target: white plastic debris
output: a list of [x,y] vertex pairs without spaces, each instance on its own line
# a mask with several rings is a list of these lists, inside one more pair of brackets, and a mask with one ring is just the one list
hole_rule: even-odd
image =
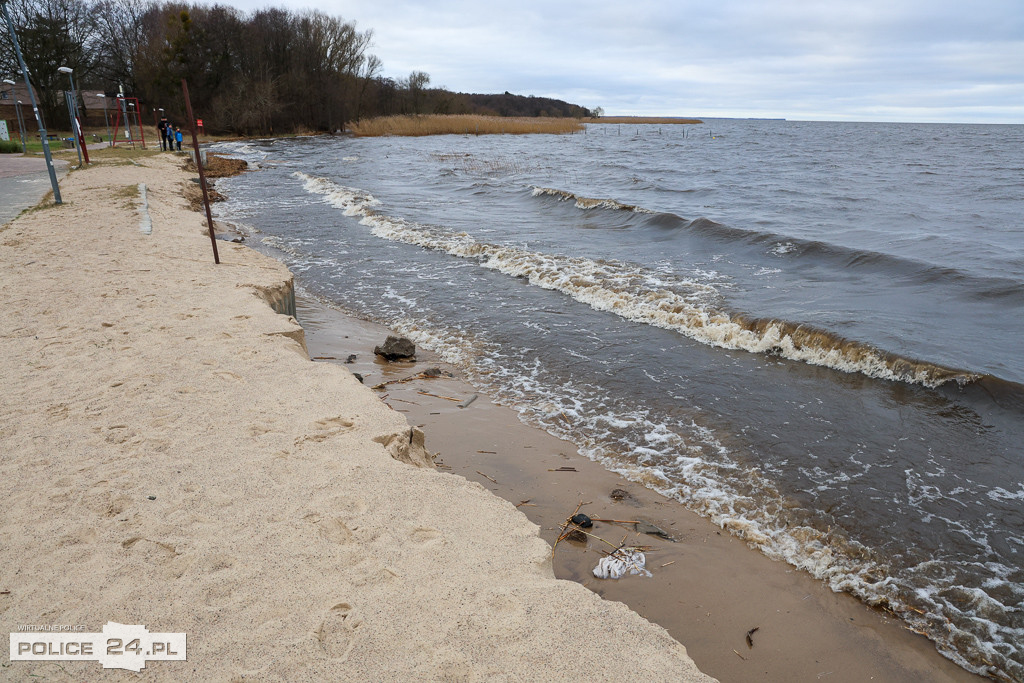
[[645,569],[646,559],[644,554],[638,550],[623,548],[601,559],[593,571],[594,577],[605,579],[618,579],[627,574],[631,575],[652,576],[650,572]]

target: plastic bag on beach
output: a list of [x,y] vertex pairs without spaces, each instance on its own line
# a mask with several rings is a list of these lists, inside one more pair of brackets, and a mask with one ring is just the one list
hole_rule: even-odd
[[645,569],[646,559],[644,554],[638,550],[622,548],[601,559],[593,571],[595,577],[605,579],[618,579],[628,574],[652,577],[651,573]]

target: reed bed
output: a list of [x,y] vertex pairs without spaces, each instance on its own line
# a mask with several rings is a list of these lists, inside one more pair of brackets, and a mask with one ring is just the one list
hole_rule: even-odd
[[395,116],[367,119],[350,125],[349,130],[358,137],[394,135],[399,136],[415,136],[457,134],[481,135],[486,134],[559,134],[581,132],[585,129],[579,119],[560,118],[499,117],[475,115],[424,115],[420,116]]
[[691,118],[627,116],[612,117],[588,118],[581,119],[584,123],[603,124],[699,124],[704,123],[703,120]]

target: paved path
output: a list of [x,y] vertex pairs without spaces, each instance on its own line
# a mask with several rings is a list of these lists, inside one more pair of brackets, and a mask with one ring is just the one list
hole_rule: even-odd
[[[19,215],[22,210],[36,205],[51,188],[50,180],[43,157],[30,157],[8,154],[0,154],[0,225],[4,225]],[[54,159],[54,166],[59,180],[67,171],[70,162]]]

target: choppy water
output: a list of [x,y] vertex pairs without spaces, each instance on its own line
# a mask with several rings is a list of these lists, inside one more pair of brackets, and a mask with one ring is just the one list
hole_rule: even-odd
[[763,550],[873,604],[888,606],[968,669],[1024,681],[1024,182],[1024,126],[721,121],[695,126],[590,126],[586,135],[340,139],[318,138],[221,145],[221,150],[259,163],[261,171],[221,182],[231,198],[218,212],[251,228],[254,242],[286,261],[306,290],[352,313],[388,324],[460,364],[474,383],[519,410],[525,418],[577,443],[584,454],[705,514]]

